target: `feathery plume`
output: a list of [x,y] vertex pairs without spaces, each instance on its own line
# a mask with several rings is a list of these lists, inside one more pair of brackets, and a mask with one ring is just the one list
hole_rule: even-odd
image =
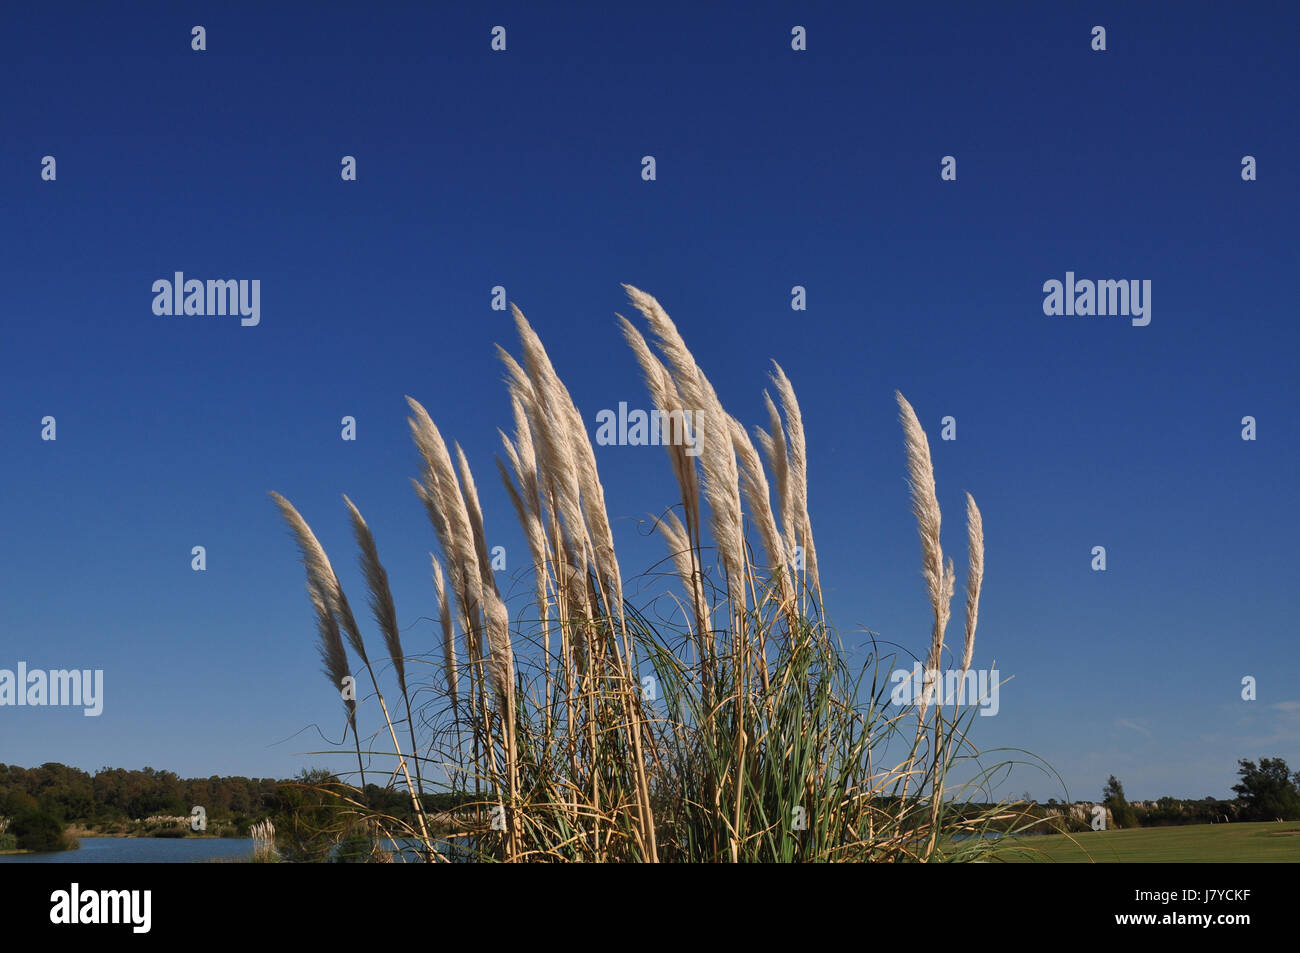
[[519,309],[512,304],[512,310],[525,358],[536,392],[543,400],[554,420],[557,440],[567,445],[567,453],[574,466],[579,489],[579,499],[592,547],[592,557],[607,599],[609,612],[623,618],[622,582],[601,484],[596,467],[594,451],[585,426],[567,389],[558,376],[540,339]]
[[345,494],[343,498],[349,511],[360,554],[360,560],[369,591],[369,605],[383,636],[389,657],[392,661],[405,707],[412,754],[415,765],[417,783],[422,784],[422,774],[406,676],[405,661],[395,609],[387,574],[379,558],[377,547],[371,531],[358,509]]
[[355,536],[360,552],[360,561],[370,594],[370,607],[383,636],[403,694],[407,692],[404,654],[402,648],[395,608],[386,572],[380,561],[376,545],[372,533],[359,510],[345,494],[343,498],[349,510]]
[[535,382],[509,353],[498,345],[498,356],[507,369],[507,381],[513,397],[519,400],[527,416],[530,430],[535,440],[539,474],[546,480],[548,496],[574,549],[580,554],[584,562],[593,548],[582,513],[578,480],[576,476],[577,464],[564,417],[557,419],[558,409],[550,407],[549,398],[555,396],[542,387],[541,381]]
[[481,657],[481,646],[477,616],[481,609],[483,580],[475,537],[466,503],[445,442],[426,410],[419,402],[408,396],[407,400],[414,414],[408,421],[425,463],[425,482],[422,494],[451,572],[451,585],[466,619],[466,631],[473,658]]
[[762,540],[772,573],[777,582],[779,594],[783,599],[787,592],[787,579],[788,563],[783,543],[771,507],[769,485],[759,457],[742,424],[734,418],[730,418],[734,446],[741,468],[745,496]]
[[488,647],[490,653],[488,669],[497,690],[507,702],[513,699],[514,679],[514,667],[507,608],[495,591],[487,591],[484,607]]
[[965,627],[965,641],[962,668],[963,677],[970,666],[972,658],[984,567],[984,537],[982,523],[982,516],[971,494],[967,493],[967,516],[969,545],[968,554],[969,564]]
[[800,408],[792,384],[779,364],[773,360],[774,372],[770,375],[780,398],[789,435],[786,448],[788,463],[788,498],[792,511],[792,523],[802,542],[806,573],[812,588],[820,592],[819,572],[808,507],[808,486],[805,432]]
[[[653,353],[640,331],[621,315],[617,315],[624,335],[642,368],[651,396],[659,410],[670,438],[664,441],[683,500],[687,525],[698,525],[699,512],[698,493],[698,480],[694,456],[685,452],[688,435],[687,410],[669,371]],[[679,440],[671,439],[671,427],[677,422]]]
[[[910,403],[896,391],[905,438],[913,512],[917,521],[921,543],[923,574],[926,581],[934,618],[931,647],[926,668],[926,689],[941,659],[952,594],[952,566],[945,567],[940,538],[941,516],[936,493],[928,439]],[[923,695],[921,711],[923,717],[928,693]]]
[[710,506],[712,534],[729,581],[737,608],[743,610],[747,597],[742,586],[744,546],[738,471],[728,418],[709,379],[698,366],[673,322],[655,298],[628,284],[623,284],[633,304],[646,318],[671,369],[679,394],[695,410],[696,438],[700,447],[699,462],[704,472],[704,492]]
[[[658,522],[656,527],[664,538],[670,556],[685,590],[693,599],[704,598],[696,578],[696,569],[692,554],[692,548],[688,532],[674,511],[668,510]],[[697,625],[703,625],[709,616],[708,607],[702,604],[696,606]]]
[[351,675],[335,609],[337,580],[323,548],[305,520],[288,500],[273,490],[270,495],[295,537],[307,575],[307,590],[317,616],[317,630],[320,640],[318,648],[324,671],[335,691],[340,692],[344,702],[349,724],[356,742],[360,776],[364,787],[364,766],[361,760],[360,741],[356,725],[356,700],[343,693],[344,686]]
[[[323,609],[323,604],[313,596],[313,601],[317,609],[317,630],[320,637],[319,652],[322,662],[323,670],[335,690],[341,693],[346,681],[351,675],[342,638],[335,619],[331,613]],[[356,704],[355,699],[344,696],[344,701],[349,717],[349,722],[354,725]]]
[[793,501],[788,452],[783,423],[779,412],[769,393],[765,389],[763,395],[768,412],[771,429],[770,434],[760,428],[754,428],[775,479],[782,525],[787,551],[793,552],[796,542],[794,521],[795,505]]
[[436,557],[430,552],[433,570],[433,580],[439,612],[439,618],[443,639],[443,649],[448,691],[452,701],[453,708],[457,707],[459,691],[458,667],[455,649],[453,622],[447,596],[442,567]]
[[473,476],[462,448],[457,442],[455,446],[460,473],[463,502],[471,531],[482,583],[484,589],[497,593],[497,585],[491,567],[482,512]]
[[349,604],[325,551],[306,522],[288,500],[273,490],[270,495],[297,539],[304,563],[310,576],[315,582],[331,613],[336,616],[345,636],[363,662],[370,665],[363,640]]
[[[496,457],[499,475],[514,508],[519,522],[524,531],[534,568],[536,596],[539,611],[544,619],[546,612],[546,545],[544,529],[539,512],[535,511],[530,503],[526,502],[512,479],[504,463]],[[502,432],[501,437],[517,474],[519,470],[518,455],[506,435]]]

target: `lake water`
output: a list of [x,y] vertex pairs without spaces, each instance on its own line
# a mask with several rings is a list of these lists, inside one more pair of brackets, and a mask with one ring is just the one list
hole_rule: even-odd
[[50,853],[0,855],[0,863],[186,863],[219,860],[242,860],[253,855],[253,840],[241,838],[142,838],[80,837],[80,849]]

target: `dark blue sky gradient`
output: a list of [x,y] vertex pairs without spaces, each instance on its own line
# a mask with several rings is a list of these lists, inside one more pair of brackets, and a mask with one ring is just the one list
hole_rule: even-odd
[[[1283,757],[1300,768],[1300,665],[1295,632],[1297,417],[1297,9],[1293,4],[928,4],[922,7],[730,3],[644,6],[497,4],[484,13],[352,4],[62,5],[7,10],[0,37],[2,265],[0,329],[0,666],[104,668],[105,711],[0,708],[0,762],[163,767],[182,773],[286,776],[306,765],[346,766],[346,755],[311,755],[342,735],[341,707],[320,673],[301,566],[266,491],[282,491],[315,527],[358,606],[365,602],[341,493],[355,500],[375,531],[412,654],[435,651],[428,557],[434,538],[407,478],[418,474],[403,395],[419,398],[475,467],[490,535],[528,589],[523,543],[491,462],[511,413],[493,343],[516,349],[509,317],[489,309],[489,289],[501,283],[537,329],[583,413],[649,402],[613,314],[633,316],[620,281],[658,296],[735,416],[760,425],[769,359],[778,358],[797,387],[809,434],[810,502],[830,612],[850,643],[858,626],[923,653],[930,623],[893,390],[909,397],[931,436],[948,548],[965,580],[964,490],[983,510],[989,556],[974,666],[1008,675],[998,717],[976,719],[977,742],[1032,750],[1065,778],[1018,770],[997,793],[1094,799],[1111,773],[1132,797],[1228,795],[1237,758]],[[675,501],[668,461],[658,448],[596,448],[626,576],[652,568],[664,552],[643,521]],[[151,283],[178,270],[188,277],[261,279],[261,322],[153,315]],[[1077,276],[1152,280],[1152,321],[1043,315],[1043,281]],[[489,30],[507,26],[509,52],[491,53]],[[808,287],[808,312],[790,311],[792,285]],[[957,157],[958,181],[940,182],[939,158]],[[789,49],[793,24],[808,27],[809,51]],[[358,182],[339,180],[344,154],[358,157]],[[1108,28],[1108,51],[1089,50],[1092,25]],[[191,546],[207,547],[208,571],[190,571]],[[207,52],[189,50],[193,24],[207,27]],[[339,440],[342,416],[357,417],[359,440]],[[1107,547],[1109,570],[1090,571],[1092,546]],[[1245,154],[1258,157],[1259,181],[1240,180]],[[44,415],[58,418],[57,442],[39,440]],[[44,154],[58,158],[57,182],[39,178]],[[1258,418],[1259,440],[1239,439],[1245,414]],[[1244,675],[1259,679],[1258,701],[1240,700]],[[959,422],[956,442],[937,439],[946,414]],[[644,154],[657,157],[658,181],[640,180]]]

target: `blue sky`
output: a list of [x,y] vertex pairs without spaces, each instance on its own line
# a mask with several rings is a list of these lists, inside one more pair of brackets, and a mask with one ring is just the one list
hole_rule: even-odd
[[[510,411],[492,344],[515,345],[509,317],[488,307],[498,283],[533,322],[593,431],[597,410],[649,402],[615,322],[627,281],[659,297],[735,416],[759,425],[769,359],[779,359],[797,388],[808,429],[812,513],[830,614],[851,644],[858,626],[922,653],[930,625],[893,390],[909,397],[931,437],[947,547],[964,571],[964,490],[982,506],[989,555],[974,665],[1008,675],[997,717],[976,719],[978,743],[1031,750],[1065,779],[1019,769],[997,793],[1094,799],[1111,773],[1132,797],[1228,795],[1238,758],[1283,757],[1300,768],[1300,656],[1292,627],[1297,526],[1296,262],[1296,7],[1282,4],[1008,4],[849,11],[838,4],[730,4],[638,7],[497,5],[483,12],[350,5],[76,6],[13,9],[0,39],[5,138],[0,160],[4,295],[0,316],[0,668],[103,668],[105,711],[0,708],[0,762],[167,768],[184,775],[280,776],[347,758],[313,754],[341,735],[340,705],[320,671],[300,564],[266,491],[283,492],[315,527],[357,604],[365,602],[341,493],[354,499],[375,531],[412,654],[435,649],[427,555],[435,540],[408,480],[418,472],[403,395],[419,398],[476,469],[490,535],[522,576],[524,547],[491,462]],[[596,448],[625,574],[643,573],[662,557],[643,520],[674,502],[668,462],[656,447]],[[152,282],[174,274],[261,280],[261,321],[152,314]],[[1044,315],[1042,284],[1066,275],[1152,281],[1152,321]],[[495,24],[507,27],[507,53],[488,49]],[[808,51],[790,50],[792,25],[807,27]],[[357,182],[340,180],[341,156],[357,157]],[[957,181],[939,180],[943,155],[957,157]],[[957,440],[938,440],[942,416],[957,418]],[[807,312],[790,310],[793,285],[807,287]],[[190,50],[192,25],[206,26],[207,51]],[[1243,155],[1257,157],[1258,181],[1241,181]],[[207,571],[190,570],[192,546],[207,547]],[[656,156],[657,181],[641,180],[641,156]],[[342,416],[356,417],[358,440],[340,440]],[[1095,24],[1107,27],[1107,51],[1089,49]],[[1242,416],[1257,418],[1258,440],[1241,440]],[[57,441],[40,440],[43,416],[57,418]],[[57,158],[57,180],[41,181],[42,156]],[[1095,545],[1107,547],[1107,571],[1090,570]],[[1258,700],[1240,699],[1245,675],[1258,679]]]

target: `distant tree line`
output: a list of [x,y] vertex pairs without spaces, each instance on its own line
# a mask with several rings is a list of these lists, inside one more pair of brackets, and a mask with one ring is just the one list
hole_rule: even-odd
[[[148,833],[157,836],[186,836],[189,827],[163,821],[145,825],[148,818],[187,817],[195,805],[205,808],[209,834],[242,837],[256,821],[273,818],[278,832],[302,831],[303,854],[308,852],[332,826],[315,823],[329,798],[320,789],[341,788],[338,777],[320,769],[304,771],[292,780],[213,776],[202,779],[182,779],[173,772],[146,767],[140,770],[104,768],[94,774],[54,762],[31,768],[0,764],[0,849],[60,850],[71,846],[64,831],[70,826],[109,833]],[[1235,799],[1162,797],[1153,802],[1128,803],[1121,782],[1112,775],[1104,786],[1102,799],[1117,827],[1144,827],[1242,821],[1300,820],[1300,772],[1292,773],[1282,758],[1265,758],[1258,762],[1239,760]],[[1073,817],[1067,804],[1049,800],[1046,805],[1030,804],[1028,797],[1020,813],[1009,814],[1005,825],[1009,830],[1036,816],[1046,820],[1042,830],[1085,830],[1087,819]],[[405,792],[368,784],[363,798],[369,807],[396,819],[412,821],[414,811]],[[468,794],[426,794],[421,799],[430,812],[449,811],[472,800]],[[958,813],[979,805],[952,805]]]
[[[188,818],[195,805],[204,808],[208,835],[245,837],[253,823],[272,817],[280,830],[293,830],[292,818],[302,808],[304,783],[338,785],[338,777],[321,770],[305,771],[292,780],[232,776],[184,779],[172,772],[148,767],[138,770],[103,768],[93,774],[52,761],[34,768],[0,764],[0,849],[58,850],[73,846],[64,833],[71,826],[109,834],[131,833],[158,836],[186,836],[193,833],[188,825],[164,820],[146,823],[151,818]],[[413,816],[409,794],[369,784],[364,795],[369,806],[402,820]],[[431,811],[447,811],[468,799],[465,795],[425,794],[422,800]]]
[[1263,758],[1257,763],[1243,759],[1238,761],[1238,783],[1231,788],[1237,797],[1223,801],[1210,796],[1200,799],[1182,799],[1166,796],[1150,802],[1131,804],[1126,800],[1121,783],[1112,775],[1103,789],[1103,802],[1110,810],[1116,827],[1147,827],[1242,821],[1300,821],[1300,772],[1292,773],[1283,758]]
[[121,833],[137,828],[147,818],[188,816],[194,806],[203,806],[210,828],[237,836],[246,833],[249,824],[273,808],[280,780],[213,776],[205,779],[183,779],[174,773],[149,767],[139,770],[104,768],[94,774],[54,762],[31,768],[0,764],[0,816],[8,820],[8,833],[15,838],[29,827],[46,832],[38,839],[43,846],[28,845],[33,849],[53,849],[48,832],[71,826]]

